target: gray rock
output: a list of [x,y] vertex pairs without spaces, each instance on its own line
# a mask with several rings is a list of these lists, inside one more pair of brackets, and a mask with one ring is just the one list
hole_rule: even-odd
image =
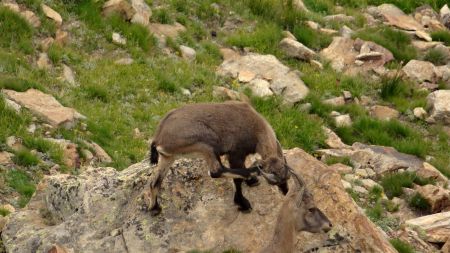
[[427,115],[427,113],[423,107],[416,107],[415,109],[414,107],[413,113],[416,118],[421,119],[425,119]]
[[402,70],[406,75],[406,76],[417,83],[421,83],[427,81],[433,83],[437,82],[438,80],[438,75],[436,67],[430,62],[417,60],[410,60],[402,69]]
[[335,119],[335,123],[337,127],[342,127],[351,126],[352,122],[349,114],[344,114],[346,115],[340,115],[334,118]]
[[433,123],[437,122],[441,122],[445,124],[450,125],[450,90],[439,90],[429,94],[427,98],[427,107],[430,108],[430,115],[427,119],[427,121]]
[[364,195],[368,194],[368,192],[364,187],[357,185],[352,187],[354,188],[353,189],[356,193]]
[[195,60],[196,55],[196,51],[192,48],[185,46],[182,45],[178,48],[180,48],[181,54],[184,59],[191,61]]
[[302,60],[309,60],[313,58],[316,54],[314,51],[305,46],[301,43],[297,41],[290,38],[285,38],[279,43],[280,48],[286,55],[290,57],[295,58]]
[[272,96],[273,94],[272,90],[270,88],[270,83],[267,81],[266,80],[257,78],[257,79],[252,80],[247,86],[248,87],[251,89],[253,95],[260,97]]
[[370,107],[370,114],[374,117],[381,120],[388,120],[395,119],[399,117],[399,112],[396,110],[386,106],[377,105]]
[[126,38],[122,37],[119,33],[113,32],[112,35],[112,42],[118,45],[126,45]]

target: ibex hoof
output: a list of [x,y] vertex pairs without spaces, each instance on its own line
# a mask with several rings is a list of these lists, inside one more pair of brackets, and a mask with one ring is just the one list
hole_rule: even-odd
[[150,212],[151,216],[156,216],[160,214],[162,210],[161,206],[157,203],[154,207],[150,209]]
[[252,209],[251,207],[247,208],[241,207],[242,206],[238,207],[238,210],[243,213],[249,213],[253,210]]
[[245,183],[250,187],[254,187],[260,185],[260,182],[258,178],[256,177],[252,177],[249,179],[245,180]]

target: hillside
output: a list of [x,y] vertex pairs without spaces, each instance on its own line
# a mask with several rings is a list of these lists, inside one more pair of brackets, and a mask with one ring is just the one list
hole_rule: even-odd
[[[284,149],[300,148],[324,163],[317,163],[340,175],[343,188],[361,210],[382,232],[383,240],[389,241],[400,252],[448,252],[450,248],[450,190],[448,182],[450,175],[450,11],[446,0],[387,0],[256,0],[229,1],[225,0],[107,0],[0,0],[0,227],[5,227],[3,251],[19,252],[13,230],[21,223],[19,219],[43,203],[39,196],[52,196],[42,183],[61,178],[72,175],[82,184],[93,168],[113,167],[118,175],[106,169],[105,177],[127,175],[129,168],[144,168],[140,164],[148,155],[148,144],[159,121],[170,110],[188,103],[239,100],[248,102],[271,123]],[[183,250],[206,250],[221,251],[232,248],[246,252],[245,242],[229,245],[225,239],[216,249],[207,243]],[[186,193],[193,200],[179,205],[208,205]],[[167,203],[167,209],[179,220],[177,209]],[[186,161],[183,168],[204,166]],[[201,180],[200,184],[208,188],[214,183]],[[225,181],[220,181],[223,187],[231,191]],[[252,215],[252,221],[260,221],[261,217]],[[129,208],[135,212],[140,208],[133,205]],[[25,238],[32,238],[29,234],[19,232]],[[47,237],[38,241],[54,242]],[[307,238],[302,234],[297,241]],[[169,192],[163,198],[170,200]],[[78,221],[87,222],[83,216]],[[185,237],[180,242],[189,243]]]

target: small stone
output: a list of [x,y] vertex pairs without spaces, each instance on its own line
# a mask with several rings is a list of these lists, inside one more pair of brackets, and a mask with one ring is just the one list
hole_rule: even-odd
[[348,26],[344,25],[340,30],[339,32],[342,37],[347,38],[351,38],[354,33],[354,31],[350,28]]
[[5,226],[8,220],[8,217],[6,217],[0,216],[0,231],[3,230],[3,229]]
[[368,192],[364,187],[356,185],[357,186],[353,186],[353,190],[357,193],[365,195],[369,193]]
[[345,174],[344,176],[344,180],[346,180],[348,182],[352,182],[358,179],[354,174]]
[[238,77],[239,82],[247,83],[253,80],[256,76],[257,75],[253,72],[247,70],[243,70],[239,72]]
[[427,200],[431,207],[431,212],[434,213],[439,212],[446,209],[446,208],[450,206],[450,191],[441,187],[433,185],[428,185],[422,186],[416,185],[415,188],[420,195]]
[[113,32],[112,35],[112,42],[119,45],[125,45],[126,43],[126,38],[123,38],[119,33]]
[[129,65],[133,63],[135,61],[131,58],[127,57],[128,58],[122,58],[115,61],[116,64],[123,65]]
[[62,18],[60,14],[48,6],[44,4],[41,5],[41,6],[44,13],[47,17],[55,21],[58,26],[61,26],[62,24]]
[[89,161],[93,160],[94,156],[91,151],[90,151],[86,149],[82,149],[81,151],[82,155],[87,162],[91,162]]
[[386,106],[374,105],[376,106],[372,106],[370,110],[370,114],[374,117],[381,120],[388,120],[395,119],[399,117],[399,112],[396,110]]
[[247,86],[251,89],[253,95],[260,97],[272,96],[273,94],[272,90],[270,88],[270,83],[267,81],[266,80],[257,78],[257,79],[252,80]]
[[10,148],[16,151],[17,151],[23,148],[22,141],[16,137],[14,136],[8,136],[6,140],[6,145]]
[[340,106],[345,104],[345,100],[343,96],[340,96],[336,97],[324,100],[323,103],[330,105],[336,106]]
[[10,213],[13,213],[17,210],[10,204],[3,204],[5,205],[1,205],[0,208],[6,210]]
[[39,57],[37,63],[37,67],[40,69],[49,69],[51,66],[50,60],[47,54],[48,53],[43,52],[39,54]]
[[414,107],[413,113],[416,118],[421,119],[425,119],[427,117],[427,113],[423,107],[416,107],[415,109]]
[[142,137],[142,133],[140,132],[139,128],[135,128],[133,131],[133,137],[136,138],[141,138]]
[[351,183],[348,182],[344,180],[341,180],[342,186],[343,184],[344,189],[351,189],[352,187]]
[[311,65],[312,65],[321,70],[323,69],[323,67],[322,63],[318,62],[320,61],[314,60],[310,60]]
[[293,40],[297,40],[296,38],[290,31],[286,30],[282,32],[282,34],[284,38],[288,38]]
[[41,26],[41,22],[39,18],[34,12],[27,10],[20,13],[22,17],[23,17],[35,28],[37,28]]
[[321,26],[317,23],[313,21],[306,21],[307,26],[312,29],[314,30],[318,30],[320,27]]
[[362,66],[364,63],[365,62],[360,60],[356,60],[354,61],[355,65],[360,66]]
[[311,110],[312,106],[312,104],[310,103],[306,103],[299,105],[298,108],[300,111],[305,112],[309,112]]
[[364,187],[368,190],[369,190],[374,187],[377,186],[381,186],[373,180],[371,179],[363,179],[361,180],[363,187]]
[[369,168],[365,168],[366,171],[369,177],[373,177],[376,176],[376,173],[373,169]]
[[196,51],[192,48],[182,45],[179,48],[181,52],[182,58],[186,59],[187,60],[191,61],[195,60],[196,56]]
[[232,49],[228,48],[221,48],[220,51],[224,60],[227,60],[236,59],[240,57],[239,53]]
[[335,117],[342,115],[340,113],[336,111],[332,111],[330,114],[330,116]]
[[237,100],[241,101],[248,102],[250,101],[248,97],[244,94],[238,92],[224,87],[218,86],[214,86],[213,89],[213,96],[215,97],[219,97],[223,99],[232,100]]
[[288,56],[294,58],[302,60],[311,60],[316,54],[315,52],[307,47],[301,43],[295,40],[288,38],[284,38],[279,44],[280,49]]
[[338,31],[333,29],[321,28],[320,27],[319,31],[326,34],[330,35],[334,35],[338,33]]
[[106,152],[103,148],[96,143],[95,142],[91,142],[89,145],[94,149],[95,154],[99,159],[102,162],[107,163],[111,163],[112,161],[111,157]]
[[63,68],[63,79],[68,83],[72,85],[76,85],[75,80],[74,74],[71,68],[68,66],[64,64],[62,64]]
[[181,88],[180,90],[182,94],[188,97],[191,97],[192,95],[190,91],[191,90],[189,90],[185,88]]
[[344,144],[337,134],[335,133],[330,129],[324,126],[321,127],[326,135],[325,145],[326,143],[328,147],[333,148],[339,149],[346,148],[350,148],[348,145]]
[[340,115],[336,117],[335,118],[335,123],[337,127],[346,127],[351,126],[352,122],[349,114],[344,114],[346,115]]
[[368,176],[368,174],[366,170],[364,169],[355,169],[355,173],[354,174],[362,178],[367,178]]
[[5,98],[5,100],[6,106],[14,110],[19,113],[21,109],[21,106],[17,103],[12,100],[8,99]]
[[365,61],[376,60],[380,59],[383,55],[382,53],[378,52],[370,52],[368,53],[362,53],[356,56],[357,61],[358,60]]
[[110,236],[114,237],[120,235],[122,233],[121,230],[122,229],[113,229],[115,230],[111,231]]
[[55,43],[61,46],[64,46],[68,41],[68,36],[69,36],[68,32],[58,29],[56,32],[55,39]]
[[343,96],[345,101],[351,101],[353,97],[352,96],[351,92],[349,91],[343,91]]
[[52,246],[48,252],[49,253],[69,253],[69,249],[68,251],[64,246],[56,244]]
[[329,166],[331,168],[337,171],[338,173],[343,174],[348,174],[353,172],[353,168],[347,165],[345,165],[341,163],[337,163]]
[[13,164],[13,160],[12,159],[14,156],[14,154],[13,154],[5,151],[1,151],[3,152],[0,152],[0,165],[8,165]]
[[416,36],[420,38],[425,40],[426,41],[431,42],[432,40],[431,36],[426,32],[421,30],[417,30],[415,33]]
[[28,132],[32,134],[36,131],[36,125],[37,124],[33,123],[29,125],[27,129],[27,133]]
[[371,52],[370,44],[368,42],[364,42],[361,46],[360,51],[359,49],[360,54],[366,54]]
[[55,40],[51,37],[48,37],[44,39],[40,42],[40,47],[42,51],[46,52],[51,45],[54,41]]

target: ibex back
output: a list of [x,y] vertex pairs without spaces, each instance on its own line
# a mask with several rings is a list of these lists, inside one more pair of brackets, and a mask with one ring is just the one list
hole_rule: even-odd
[[[242,193],[242,184],[244,180],[250,187],[258,184],[257,174],[259,170],[270,184],[277,185],[285,195],[288,190],[286,182],[289,176],[288,169],[282,150],[273,130],[266,120],[253,109],[249,104],[240,102],[227,102],[225,103],[211,103],[187,105],[169,112],[160,122],[151,145],[151,164],[159,163],[154,174],[155,178],[151,182],[149,191],[144,193],[144,198],[153,215],[158,214],[161,210],[157,198],[158,192],[170,166],[177,156],[191,154],[197,154],[204,158],[209,168],[209,173],[212,178],[227,177],[233,178],[236,190],[234,200],[241,211],[251,211],[251,205]],[[253,169],[245,169],[244,163],[247,155],[257,153],[262,156],[261,170]],[[227,155],[231,169],[223,166],[220,159],[221,155]]]

